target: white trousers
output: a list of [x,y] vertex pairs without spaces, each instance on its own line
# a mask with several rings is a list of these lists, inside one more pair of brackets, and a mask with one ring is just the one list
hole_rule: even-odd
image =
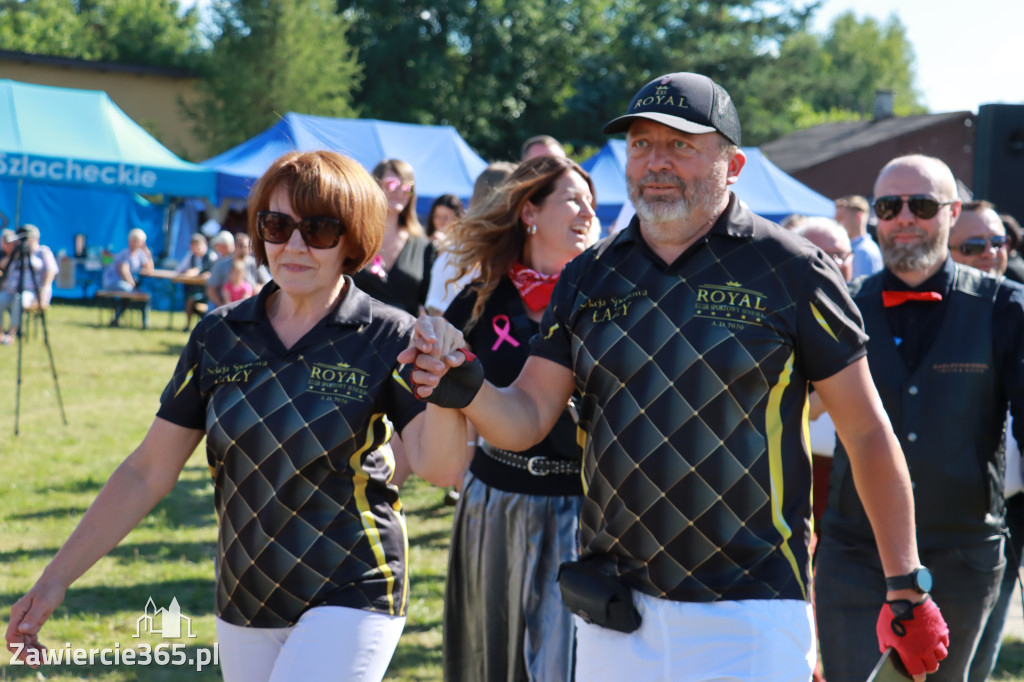
[[634,591],[634,602],[642,618],[641,628],[628,634],[587,624],[577,617],[577,648],[576,681],[584,682],[635,680],[671,682],[755,682],[797,682],[811,679],[816,660],[815,636],[811,606],[807,602],[792,600],[753,600],[700,603],[668,601]]
[[303,614],[294,626],[286,628],[256,628],[233,625],[218,618],[216,622],[221,668],[225,682],[377,682],[382,681],[407,619],[354,608],[330,606],[314,607]]

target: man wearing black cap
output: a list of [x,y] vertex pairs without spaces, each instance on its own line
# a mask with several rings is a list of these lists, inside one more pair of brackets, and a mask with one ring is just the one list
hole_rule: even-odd
[[[873,389],[864,356],[865,336],[857,310],[832,259],[805,240],[751,213],[728,189],[744,166],[737,112],[725,90],[703,75],[676,72],[656,79],[640,89],[626,113],[606,126],[605,133],[627,133],[627,183],[637,214],[628,227],[578,257],[564,268],[524,369],[514,384],[502,390],[467,378],[466,370],[445,373],[438,351],[428,356],[431,334],[423,328],[415,378],[420,396],[462,408],[486,440],[503,449],[522,452],[545,435],[575,388],[578,392],[585,497],[581,517],[581,566],[564,565],[560,581],[565,601],[578,615],[577,680],[811,679],[816,646],[809,597],[811,459],[803,436],[808,386],[813,382],[850,452],[888,576],[902,576],[918,567],[910,483],[900,450]],[[899,625],[907,636],[881,635],[922,679],[945,654],[944,621],[932,602],[924,603]],[[884,597],[910,600],[913,589],[898,589]],[[885,624],[893,620],[891,605],[879,602]]]

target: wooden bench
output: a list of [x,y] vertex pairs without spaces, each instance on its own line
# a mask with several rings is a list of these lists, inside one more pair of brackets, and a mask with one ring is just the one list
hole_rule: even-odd
[[100,324],[103,325],[103,311],[110,309],[110,323],[113,321],[119,303],[124,302],[126,307],[125,311],[129,316],[129,324],[130,324],[132,312],[139,312],[141,320],[141,311],[149,305],[151,296],[147,293],[138,291],[129,292],[112,290],[98,290],[95,295],[100,312]]

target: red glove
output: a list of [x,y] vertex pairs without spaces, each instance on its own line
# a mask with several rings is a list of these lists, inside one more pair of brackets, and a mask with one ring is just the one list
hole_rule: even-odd
[[907,600],[897,600],[884,603],[876,627],[880,651],[884,652],[889,647],[894,648],[910,675],[919,675],[936,671],[939,662],[948,655],[949,631],[938,607],[927,597],[917,605]]

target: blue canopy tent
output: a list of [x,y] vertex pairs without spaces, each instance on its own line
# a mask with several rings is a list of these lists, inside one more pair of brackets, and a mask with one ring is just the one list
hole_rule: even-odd
[[210,170],[181,160],[122,112],[105,92],[34,85],[0,79],[0,209],[10,225],[32,223],[40,228],[43,242],[56,251],[74,252],[76,234],[84,234],[89,245],[119,249],[127,244],[127,232],[134,227],[145,229],[157,254],[162,247],[166,208],[152,203],[139,195],[200,196],[214,198],[215,176]]
[[370,119],[343,119],[288,113],[271,128],[243,143],[200,164],[217,172],[217,194],[219,199],[246,199],[251,187],[273,160],[290,151],[331,150],[347,155],[369,170],[384,158],[397,158],[409,162],[415,173],[418,214],[425,216],[435,198],[451,192],[468,202],[476,176],[486,168],[486,162],[470,148],[453,127],[388,122]]
[[[771,163],[757,147],[743,147],[747,160],[736,183],[731,186],[732,191],[750,207],[753,212],[777,222],[794,213],[832,217],[834,213],[834,202],[796,180]],[[599,152],[582,163],[582,167],[590,173],[595,186],[598,202],[597,214],[606,230],[615,220],[624,204],[629,201],[624,174],[626,153],[625,140],[610,140]]]

